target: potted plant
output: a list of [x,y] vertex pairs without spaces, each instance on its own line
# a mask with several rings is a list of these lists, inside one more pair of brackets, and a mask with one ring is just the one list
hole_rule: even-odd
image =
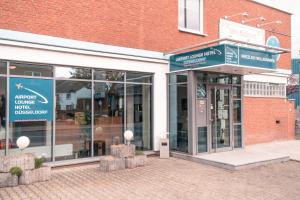
[[22,169],[19,167],[13,167],[9,170],[10,176],[7,176],[6,182],[6,186],[16,186],[18,185],[18,181],[19,177],[22,175]]

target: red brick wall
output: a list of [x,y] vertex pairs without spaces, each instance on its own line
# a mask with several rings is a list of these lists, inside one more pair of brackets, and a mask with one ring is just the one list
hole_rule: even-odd
[[[249,12],[249,18],[261,16],[267,17],[267,21],[280,20],[284,23],[280,25],[271,25],[266,27],[288,35],[291,33],[290,18],[289,14],[270,8],[248,0],[204,0],[204,32],[209,35],[206,37],[178,31],[178,0],[87,0],[49,0],[45,1],[7,0],[2,0],[0,3],[0,28],[48,35],[85,41],[159,51],[168,51],[194,44],[218,38],[218,22],[220,17],[246,11]],[[283,48],[291,48],[291,43],[290,37],[278,34],[274,34],[279,38]],[[280,57],[279,66],[283,68],[290,68],[290,55],[288,54]],[[231,19],[241,23],[241,18],[237,17]],[[255,21],[251,25],[256,25]]]
[[[295,116],[294,103],[295,102],[280,98],[268,98],[248,97],[244,97],[244,129],[245,143],[246,145],[253,144],[268,142],[278,140],[285,140],[294,139],[295,135]],[[276,120],[280,120],[280,124],[276,124]]]

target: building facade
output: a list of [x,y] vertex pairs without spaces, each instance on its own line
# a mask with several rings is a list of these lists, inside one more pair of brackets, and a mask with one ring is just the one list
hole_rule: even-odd
[[[94,157],[109,154],[110,145],[117,142],[123,142],[123,131],[129,129],[134,132],[134,142],[139,149],[159,151],[159,139],[168,131],[171,150],[194,155],[202,153],[230,150],[250,144],[290,139],[294,139],[294,115],[293,102],[286,99],[286,83],[290,74],[291,20],[290,14],[249,0],[218,1],[214,0],[118,1],[60,1],[52,0],[43,2],[9,1],[1,1],[0,26],[1,136],[1,155],[13,154],[17,152],[16,139],[24,134],[32,140],[28,151],[46,155],[49,161],[55,161]],[[199,60],[185,60],[179,57],[186,53],[192,56],[195,51],[199,54],[193,56]],[[255,63],[242,64],[242,59],[250,59],[257,58]],[[250,57],[240,57],[242,51],[248,52]],[[234,50],[230,54],[228,49]]]

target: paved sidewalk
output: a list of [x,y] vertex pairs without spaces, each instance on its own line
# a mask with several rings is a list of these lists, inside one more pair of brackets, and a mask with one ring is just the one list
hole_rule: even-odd
[[293,200],[298,200],[300,196],[300,163],[291,161],[259,167],[247,170],[236,171],[234,172],[197,163],[174,158],[164,160],[157,158],[150,158],[149,164],[145,167],[130,169],[108,173],[99,172],[98,165],[91,165],[67,168],[61,168],[54,170],[52,180],[47,182],[37,183],[27,186],[21,186],[10,188],[0,188],[0,199],[79,199],[90,200],[94,199],[133,200],[137,199],[146,200],[196,200],[200,199],[219,200],[229,200],[233,199],[242,200],[278,199]]
[[255,167],[272,163],[280,162],[290,160],[300,161],[300,140],[291,140],[289,141],[280,141],[276,142],[253,145],[246,146],[244,149],[236,149],[232,151],[220,152],[219,153],[203,154],[197,155],[190,158],[198,162],[204,163],[223,168],[232,170],[236,170]]

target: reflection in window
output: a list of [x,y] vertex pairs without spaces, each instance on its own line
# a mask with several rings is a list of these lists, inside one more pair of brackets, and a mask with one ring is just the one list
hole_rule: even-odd
[[58,80],[56,83],[56,131],[54,153],[55,159],[58,160],[73,159],[87,157],[91,156],[91,98],[92,94],[90,82],[79,81]]
[[53,71],[51,66],[44,65],[40,65],[23,63],[17,63],[11,62],[9,66],[9,68],[10,74],[15,75],[29,76],[44,77],[52,77],[53,75]]
[[124,122],[124,84],[106,82],[102,83],[95,83],[94,106],[94,156],[107,155],[110,153],[110,145],[123,142]]
[[55,67],[55,77],[60,78],[80,79],[91,79],[91,69],[85,68],[67,67]]
[[124,77],[125,73],[124,72],[116,71],[95,70],[94,73],[94,79],[97,80],[114,81],[124,81]]
[[0,62],[0,74],[6,74],[7,72],[6,73],[7,69],[6,71],[7,67],[6,65],[8,64],[5,62]]
[[9,149],[8,154],[10,155],[14,154],[18,154],[21,152],[20,151],[16,144],[17,139],[22,136],[26,136],[30,139],[30,143],[29,147],[24,150],[26,152],[31,152],[35,154],[36,156],[40,156],[44,155],[47,159],[49,162],[51,159],[52,155],[51,151],[52,141],[52,121],[32,121],[28,122],[14,122],[10,123],[9,142]]
[[127,129],[132,130],[134,134],[134,142],[137,148],[141,150],[149,150],[152,148],[151,125],[151,86],[147,85],[127,84],[126,93],[126,107],[127,115],[126,119],[127,125]]
[[139,72],[127,72],[126,75],[126,81],[128,82],[145,83],[151,83],[152,81],[152,74],[143,73]]
[[6,98],[7,100],[6,91],[6,78],[4,77],[0,77],[0,156],[1,156],[5,155],[6,139]]
[[172,150],[184,152],[188,152],[188,121],[187,88],[187,84],[175,84],[169,86],[169,104],[170,128],[170,146]]

